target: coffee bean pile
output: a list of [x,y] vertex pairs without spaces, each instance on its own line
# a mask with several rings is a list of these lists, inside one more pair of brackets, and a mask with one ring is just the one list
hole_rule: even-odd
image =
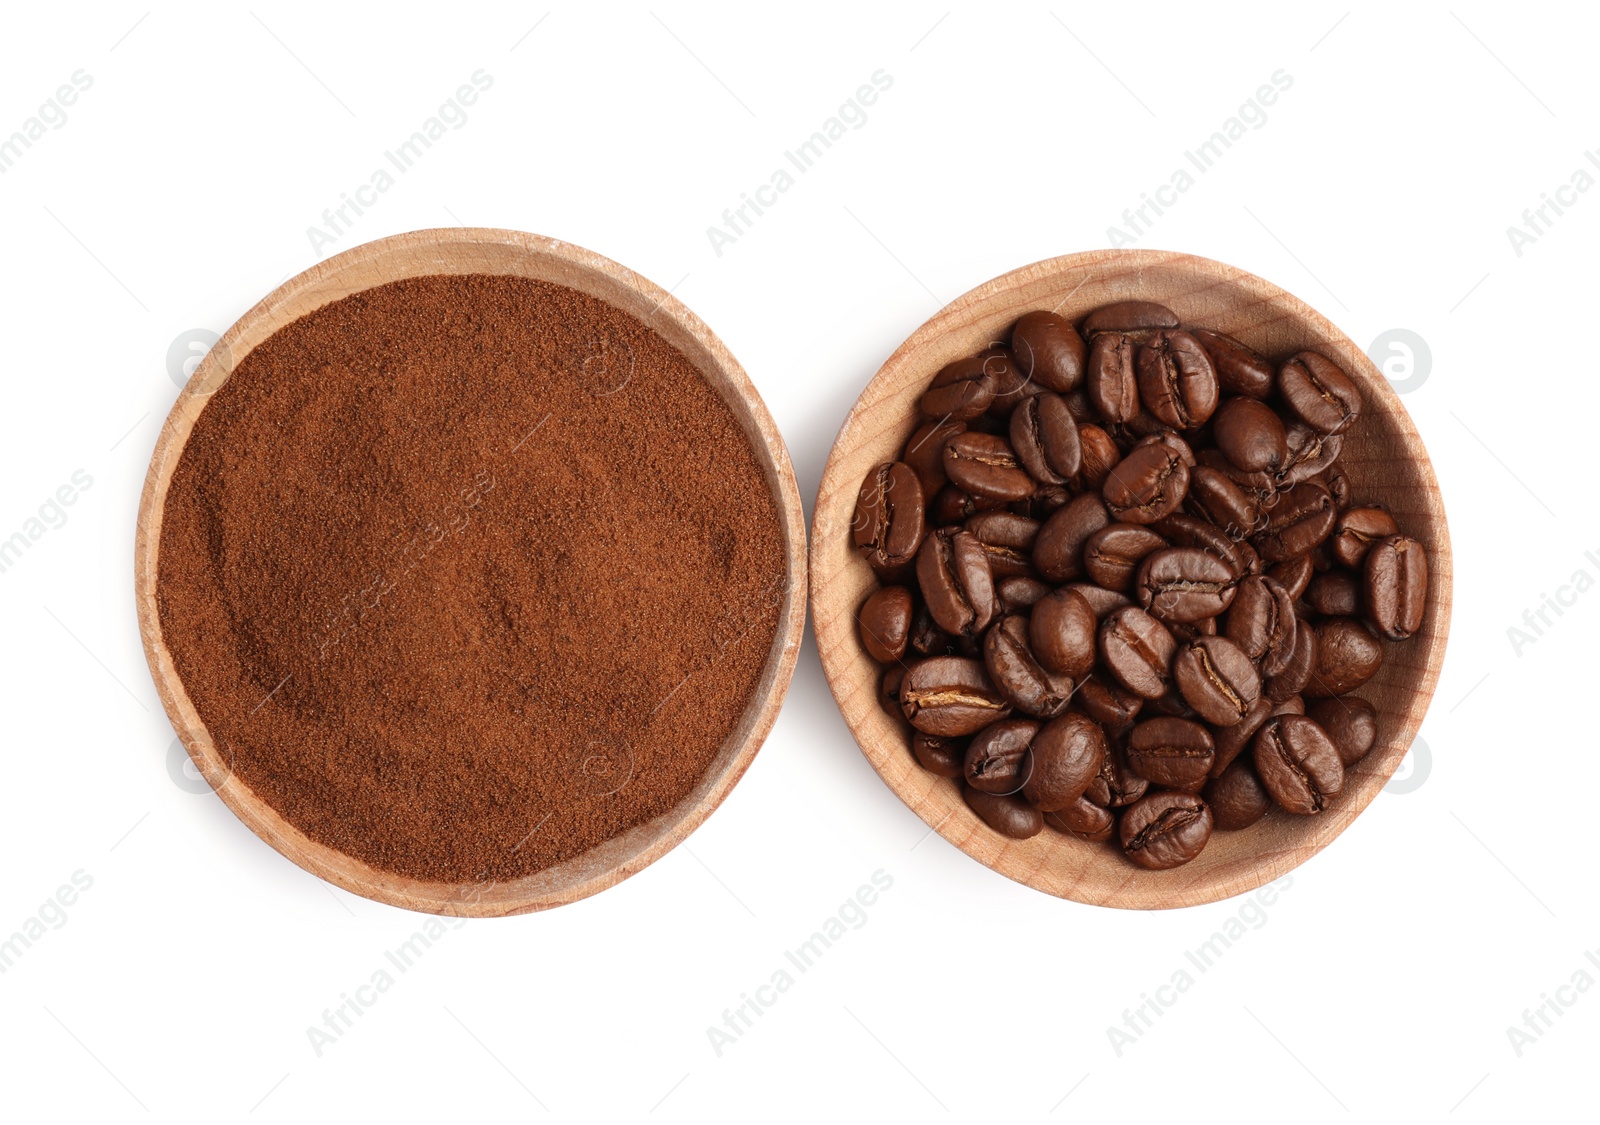
[[1130,861],[1149,869],[1173,868],[1197,856],[1215,829],[1244,830],[1277,806],[1291,814],[1316,815],[1340,794],[1347,770],[1377,742],[1378,714],[1354,692],[1378,672],[1386,643],[1405,640],[1422,624],[1428,578],[1425,550],[1381,506],[1357,503],[1338,456],[1363,404],[1354,380],[1328,357],[1306,350],[1274,364],[1230,336],[1190,326],[1160,304],[1130,300],[1095,310],[1078,325],[1050,312],[1028,312],[1003,343],[947,365],[934,376],[918,407],[925,418],[897,461],[874,467],[861,487],[851,537],[882,582],[857,613],[861,642],[884,666],[881,702],[915,729],[910,748],[923,768],[958,781],[969,807],[997,833],[1023,839],[1050,828],[1093,841],[1116,840]]

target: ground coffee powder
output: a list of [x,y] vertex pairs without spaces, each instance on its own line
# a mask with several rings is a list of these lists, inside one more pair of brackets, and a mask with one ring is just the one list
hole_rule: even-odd
[[330,304],[280,330],[247,355],[201,413],[173,477],[163,513],[157,595],[162,632],[195,708],[237,777],[310,837],[383,870],[430,881],[506,881],[558,863],[670,810],[690,792],[743,714],[774,639],[786,576],[778,510],[750,443],[730,410],[683,355],[638,319],[570,288],[500,275],[422,277],[377,287]]

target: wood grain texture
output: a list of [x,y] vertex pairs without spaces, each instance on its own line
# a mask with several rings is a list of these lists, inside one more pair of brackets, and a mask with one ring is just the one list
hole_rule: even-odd
[[[842,427],[828,460],[815,508],[811,549],[813,621],[825,674],[852,733],[875,770],[915,813],[953,844],[1001,874],[1050,894],[1096,905],[1152,910],[1207,903],[1252,890],[1303,863],[1338,836],[1376,796],[1402,760],[1431,701],[1444,655],[1451,607],[1452,563],[1445,511],[1426,450],[1400,400],[1363,351],[1314,309],[1268,282],[1220,262],[1169,252],[1106,249],[1037,262],[989,281],[952,302],[912,334],[869,382]],[[1309,347],[1336,361],[1360,383],[1365,412],[1342,452],[1357,501],[1376,501],[1390,507],[1404,531],[1425,544],[1430,564],[1429,601],[1422,629],[1403,644],[1387,645],[1383,671],[1359,691],[1379,711],[1379,743],[1349,774],[1344,791],[1324,813],[1308,818],[1277,812],[1243,832],[1218,832],[1198,859],[1172,871],[1148,872],[1129,863],[1110,844],[1094,844],[1050,830],[1023,842],[996,835],[966,807],[956,782],[923,771],[909,752],[910,727],[884,712],[875,697],[881,668],[864,652],[856,633],[855,610],[878,583],[869,566],[850,548],[849,535],[859,485],[872,466],[895,459],[917,424],[916,401],[940,366],[1008,336],[1011,325],[1026,311],[1051,308],[1073,321],[1102,304],[1130,298],[1154,299],[1174,309],[1184,322],[1224,331],[1275,360]]]
[[[404,908],[460,916],[508,916],[565,904],[606,889],[647,866],[681,842],[719,805],[750,764],[776,718],[795,666],[804,625],[807,563],[803,511],[787,449],[758,392],[725,346],[692,312],[660,287],[605,257],[561,241],[515,231],[458,228],[410,232],[365,244],[326,260],[280,286],[238,320],[202,360],[165,422],[145,478],[135,544],[135,594],[144,648],[162,704],[197,768],[239,818],[274,848],[301,867],[354,893]],[[511,275],[561,284],[599,298],[645,322],[687,357],[734,412],[757,454],[781,520],[787,571],[776,635],[758,684],[740,721],[695,789],[673,810],[560,865],[510,883],[449,884],[418,881],[378,870],[306,837],[235,777],[195,711],[163,640],[155,595],[163,509],[173,471],[205,403],[249,352],[281,327],[333,301],[377,285],[410,277],[474,273]]]

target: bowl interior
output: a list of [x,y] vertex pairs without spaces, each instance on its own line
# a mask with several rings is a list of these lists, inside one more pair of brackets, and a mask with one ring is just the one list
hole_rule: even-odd
[[[511,915],[571,902],[615,884],[666,853],[702,823],[743,774],[772,725],[793,672],[804,622],[806,570],[803,512],[785,444],[754,387],[730,352],[690,310],[657,286],[609,259],[568,243],[519,232],[481,229],[446,229],[405,233],[351,249],[289,280],[241,317],[198,366],[163,427],[144,485],[136,543],[136,600],[146,653],[164,708],[199,769],[233,811],[262,838],[297,864],[357,894],[411,909],[468,916]],[[204,404],[244,356],[281,327],[332,301],[380,284],[417,276],[476,273],[511,275],[558,283],[604,300],[648,324],[689,359],[734,412],[759,459],[783,527],[787,571],[777,630],[760,679],[738,723],[693,791],[674,809],[570,860],[511,883],[452,884],[420,881],[380,871],[305,836],[232,774],[191,703],[162,639],[155,592],[162,512],[168,483]]]
[[[1000,873],[1046,892],[1086,903],[1133,908],[1164,908],[1208,902],[1251,890],[1302,863],[1338,835],[1373,798],[1403,759],[1431,699],[1442,661],[1450,613],[1451,563],[1447,526],[1436,480],[1420,438],[1396,395],[1362,350],[1308,305],[1260,278],[1223,264],[1182,254],[1148,251],[1095,251],[1038,262],[995,279],[960,297],[919,328],[887,361],[866,388],[842,427],[828,462],[816,507],[812,541],[813,619],[829,684],[860,747],[883,779],[920,817],[952,843]],[[965,805],[956,782],[923,771],[909,752],[910,727],[884,711],[875,698],[881,669],[863,650],[855,634],[854,611],[878,583],[871,569],[848,545],[858,485],[873,465],[896,459],[917,424],[916,401],[940,366],[1007,337],[1012,323],[1030,309],[1053,309],[1073,321],[1097,306],[1131,297],[1160,301],[1191,323],[1229,333],[1275,361],[1307,347],[1322,352],[1357,379],[1364,395],[1364,414],[1341,453],[1357,500],[1387,505],[1404,531],[1425,544],[1430,566],[1428,607],[1421,631],[1403,643],[1388,646],[1382,671],[1358,692],[1379,711],[1379,742],[1350,772],[1345,789],[1330,808],[1311,818],[1275,812],[1242,832],[1216,832],[1199,858],[1173,871],[1149,872],[1130,864],[1109,844],[1094,844],[1047,829],[1029,841],[1008,840],[989,829]]]

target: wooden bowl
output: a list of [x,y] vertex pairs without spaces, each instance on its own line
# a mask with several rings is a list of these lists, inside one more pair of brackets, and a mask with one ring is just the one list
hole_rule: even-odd
[[[1247,892],[1298,866],[1337,837],[1381,790],[1409,748],[1433,695],[1445,650],[1451,602],[1452,563],[1445,513],[1427,452],[1398,397],[1361,349],[1316,311],[1285,291],[1236,267],[1169,251],[1107,250],[1074,254],[1028,265],[983,284],[955,300],[913,333],[870,381],[842,426],[827,463],[815,509],[811,550],[813,617],[820,656],[833,693],[862,751],[890,788],[944,838],[1003,875],[1048,893],[1090,904],[1143,909],[1196,905]],[[858,487],[873,465],[894,460],[917,425],[916,401],[940,367],[1007,336],[1013,323],[1028,310],[1053,309],[1073,321],[1097,306],[1129,298],[1153,299],[1174,309],[1183,321],[1228,333],[1273,359],[1307,348],[1325,353],[1359,381],[1365,401],[1363,414],[1341,454],[1358,499],[1387,504],[1404,531],[1424,543],[1430,566],[1429,601],[1422,629],[1406,642],[1387,646],[1382,672],[1359,691],[1380,713],[1379,740],[1371,753],[1351,770],[1344,790],[1324,813],[1305,818],[1276,811],[1247,831],[1217,832],[1197,859],[1176,869],[1154,872],[1135,867],[1112,843],[1094,844],[1047,829],[1034,838],[1017,842],[994,833],[967,808],[955,782],[924,771],[909,752],[909,726],[880,707],[876,695],[881,671],[858,641],[854,614],[878,581],[849,543]]]
[[[144,648],[164,708],[197,767],[236,815],[270,845],[303,868],[354,893],[409,909],[464,916],[511,915],[565,904],[606,889],[658,859],[687,837],[719,805],[752,761],[777,715],[795,666],[803,630],[807,582],[803,511],[787,449],[758,392],[727,348],[693,312],[652,282],[601,255],[555,239],[496,229],[443,229],[411,232],[368,243],[327,259],[277,288],[236,322],[199,364],[163,426],[147,473],[138,516],[135,558],[136,601]],[[599,298],[647,323],[691,361],[737,416],[759,459],[783,525],[787,575],[776,634],[761,677],[738,725],[694,790],[673,810],[561,864],[505,885],[422,882],[381,871],[311,839],[266,804],[229,769],[187,695],[162,636],[156,600],[157,567],[164,505],[170,481],[195,422],[212,393],[225,382],[241,359],[278,329],[330,302],[384,283],[417,276],[473,273],[504,274],[557,283]]]

